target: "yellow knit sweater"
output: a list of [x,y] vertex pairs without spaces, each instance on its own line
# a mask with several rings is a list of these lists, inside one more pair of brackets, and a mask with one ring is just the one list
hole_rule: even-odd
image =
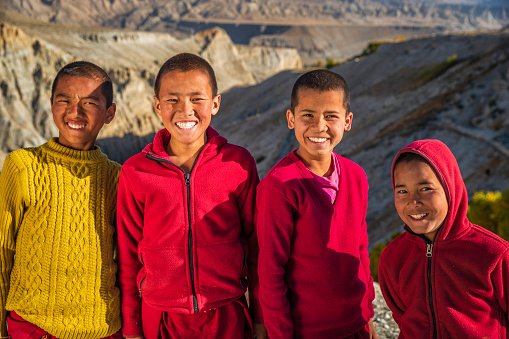
[[6,310],[14,310],[23,318],[59,338],[102,338],[114,333],[120,329],[120,310],[119,291],[115,284],[116,266],[114,259],[114,218],[119,165],[107,159],[100,149],[89,151],[78,151],[62,146],[53,139],[38,147],[16,150],[6,157],[0,177],[0,299],[2,336],[6,336],[5,329]]

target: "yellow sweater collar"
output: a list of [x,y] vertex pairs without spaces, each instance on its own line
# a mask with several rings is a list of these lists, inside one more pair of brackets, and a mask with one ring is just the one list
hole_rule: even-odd
[[88,161],[92,162],[103,161],[106,159],[106,156],[98,146],[94,146],[93,150],[86,151],[76,150],[62,145],[57,142],[57,138],[52,138],[42,147],[54,156],[59,158],[77,161]]

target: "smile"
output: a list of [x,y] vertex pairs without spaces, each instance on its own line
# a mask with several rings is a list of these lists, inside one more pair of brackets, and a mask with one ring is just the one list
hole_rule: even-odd
[[67,126],[71,128],[71,129],[78,130],[84,129],[86,125],[85,123],[73,122],[66,122]]
[[191,122],[179,122],[175,123],[176,126],[181,129],[190,129],[197,125],[197,122],[195,121]]
[[422,213],[420,214],[413,214],[409,215],[409,217],[415,220],[421,220],[425,218],[428,214],[429,213]]
[[323,143],[327,141],[328,140],[327,138],[319,137],[308,137],[309,140],[314,143]]

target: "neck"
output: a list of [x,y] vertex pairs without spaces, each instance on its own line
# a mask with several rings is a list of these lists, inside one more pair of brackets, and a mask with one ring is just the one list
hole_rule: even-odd
[[206,136],[204,136],[204,140],[197,141],[196,143],[190,144],[184,144],[173,142],[171,138],[167,146],[167,152],[171,161],[176,165],[180,167],[185,171],[190,172],[195,161],[206,142]]
[[332,160],[332,155],[328,155],[321,157],[314,158],[308,157],[303,157],[298,149],[297,154],[302,160],[310,171],[319,176],[325,176],[330,174],[332,169],[331,170]]

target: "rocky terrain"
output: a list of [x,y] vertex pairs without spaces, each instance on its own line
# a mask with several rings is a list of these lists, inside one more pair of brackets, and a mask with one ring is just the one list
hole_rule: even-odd
[[133,30],[168,32],[177,37],[189,37],[201,30],[217,26],[223,28],[234,42],[248,45],[297,48],[305,65],[324,63],[327,58],[337,61],[344,61],[361,52],[370,41],[421,37],[430,34],[500,29],[509,23],[509,2],[501,0],[431,0],[427,1],[405,0],[381,0],[330,1],[324,0],[303,1],[283,0],[193,0],[173,1],[153,0],[147,1],[129,0],[63,0],[26,1],[22,0],[0,0],[1,7],[6,10],[34,17],[47,22],[87,26],[125,28]]
[[2,58],[0,64],[0,162],[8,151],[24,146],[37,145],[56,132],[51,119],[49,98],[51,83],[58,69],[66,63],[79,59],[85,59],[102,65],[111,75],[115,83],[115,98],[118,103],[118,112],[114,124],[106,126],[102,135],[106,137],[140,136],[151,133],[162,126],[159,119],[152,109],[153,96],[152,85],[160,65],[171,55],[184,51],[200,54],[212,63],[216,71],[220,90],[225,91],[234,86],[252,85],[282,70],[299,68],[303,64],[295,49],[241,46],[235,45],[222,29],[212,29],[198,33],[189,38],[178,40],[166,33],[137,32],[124,30],[84,29],[75,26],[49,25],[0,15],[0,54]]
[[[402,227],[393,209],[389,170],[392,158],[396,151],[410,141],[420,138],[439,138],[449,145],[457,157],[469,192],[480,190],[499,190],[509,188],[509,34],[501,32],[496,34],[443,36],[382,45],[373,55],[357,58],[333,69],[345,77],[352,87],[352,110],[354,114],[353,127],[336,150],[355,160],[366,169],[370,182],[370,194],[368,224],[372,243],[387,239]],[[219,129],[233,141],[250,149],[257,160],[262,175],[279,159],[295,146],[294,135],[287,129],[284,114],[289,104],[291,87],[300,72],[283,72],[257,85],[247,88],[235,88],[224,94],[222,109],[215,122]]]

